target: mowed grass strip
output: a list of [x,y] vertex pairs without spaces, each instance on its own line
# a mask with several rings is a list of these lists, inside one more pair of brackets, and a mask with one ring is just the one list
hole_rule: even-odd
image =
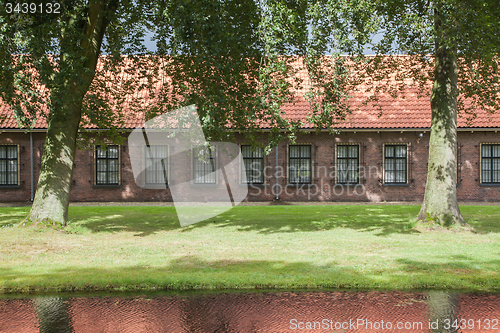
[[393,290],[444,289],[498,292],[500,287],[500,206],[461,206],[463,215],[478,233],[452,232],[418,232],[412,229],[412,221],[421,207],[414,205],[283,205],[279,206],[238,206],[219,216],[184,228],[180,227],[173,207],[151,206],[70,206],[70,223],[64,232],[15,225],[28,213],[29,207],[0,208],[0,293],[8,293],[101,290],[146,290],[161,289],[180,290],[203,289],[316,289],[343,288]]

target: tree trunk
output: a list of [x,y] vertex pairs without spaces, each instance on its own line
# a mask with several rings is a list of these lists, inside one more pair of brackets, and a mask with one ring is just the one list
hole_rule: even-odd
[[419,221],[436,223],[445,226],[450,226],[456,224],[466,226],[465,222],[461,215],[457,200],[456,188],[457,180],[457,50],[452,37],[450,23],[445,20],[440,12],[436,11],[435,16],[436,31],[438,35],[435,48],[435,57],[434,82],[431,95],[431,105],[432,115],[429,148],[428,171],[424,199],[418,218]]
[[40,333],[69,333],[73,332],[70,314],[68,312],[68,306],[61,297],[48,297],[38,297],[33,300],[37,315]]
[[458,307],[458,294],[456,293],[444,291],[429,291],[427,297],[428,301],[429,315],[428,328],[429,328],[428,332],[439,333],[447,333],[458,332],[455,320],[461,321],[458,317],[459,310]]
[[[43,151],[42,163],[35,196],[29,219],[36,223],[45,220],[50,223],[57,222],[64,225],[68,218],[68,210],[75,154],[76,150],[76,141],[78,129],[81,118],[81,113],[82,99],[77,97],[72,102],[60,103],[54,103],[53,107],[50,113],[47,133]],[[51,98],[56,99],[61,98],[60,94],[53,94]]]
[[90,0],[88,10],[84,13],[77,13],[68,19],[65,26],[61,32],[61,49],[59,71],[54,73],[57,86],[51,90],[51,108],[48,119],[48,128],[43,153],[41,169],[34,201],[28,218],[31,222],[38,223],[44,221],[51,224],[58,223],[65,225],[68,218],[68,212],[76,146],[77,135],[81,117],[82,101],[94,77],[95,72],[105,30],[109,23],[108,18],[116,9],[118,5],[118,0]]

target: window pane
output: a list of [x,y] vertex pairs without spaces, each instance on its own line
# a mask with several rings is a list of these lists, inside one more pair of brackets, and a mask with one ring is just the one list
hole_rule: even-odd
[[358,156],[358,146],[356,145],[352,146],[350,146],[349,157],[354,158],[354,157],[357,158]]
[[97,171],[99,172],[103,172],[107,170],[106,160],[102,159],[98,160],[97,161]]
[[385,157],[394,157],[394,146],[385,146]]
[[104,172],[97,172],[97,183],[100,184],[105,184],[106,182],[106,173]]
[[216,155],[215,150],[210,151],[209,149],[203,148],[199,150],[194,150],[193,160],[194,172],[194,183],[216,183],[215,172],[215,159],[212,157]]
[[492,157],[500,157],[500,145],[492,145]]
[[96,171],[96,184],[101,185],[119,185],[119,145],[108,145],[105,150],[103,147],[99,146],[96,147],[96,159],[95,163]]
[[392,171],[387,171],[386,169],[385,176],[385,182],[389,183],[393,183],[395,180],[394,172]]
[[500,169],[500,145],[496,144],[483,144],[481,150],[482,148],[481,156],[482,154],[481,165],[481,174],[482,172],[481,182],[486,183],[500,183],[500,175],[499,177]]
[[398,145],[400,146],[395,146],[396,153],[396,157],[406,157],[406,146]]
[[147,184],[166,184],[167,182],[166,178],[168,171],[168,145],[153,145],[151,146],[145,146],[146,157],[145,180]]
[[7,154],[7,158],[13,159],[17,159],[17,146],[9,146],[7,147],[8,151]]
[[118,172],[110,172],[109,175],[109,183],[112,184],[118,184]]
[[108,146],[108,157],[111,158],[118,158],[118,147],[116,146]]
[[391,159],[387,159],[386,157],[385,162],[385,170],[388,171],[392,171],[393,169],[393,160]]
[[243,158],[247,158],[251,157],[252,153],[251,155],[251,146],[241,146],[242,156]]
[[401,159],[397,159],[396,162],[396,170],[404,170],[405,168],[406,161]]
[[492,182],[497,183],[499,183],[500,181],[500,170],[497,169],[492,172]]
[[2,185],[6,185],[7,183],[7,174],[6,170],[7,166],[7,161],[5,160],[0,160],[0,184]]
[[482,175],[482,182],[485,183],[490,183],[491,181],[491,172],[483,172]]
[[311,157],[311,147],[309,146],[300,146],[301,148],[301,154],[302,156],[300,157],[309,158]]
[[289,183],[311,183],[311,145],[293,145],[289,147]]
[[104,150],[100,147],[98,147],[97,150],[97,157],[100,158],[105,158],[106,156],[106,151]]
[[244,175],[242,169],[242,174],[246,179],[246,183],[263,183],[264,181],[263,169],[264,165],[263,160],[263,149],[259,147],[254,150],[251,146],[247,145],[242,145],[241,148],[242,153],[243,163],[245,173]]
[[387,183],[406,183],[407,181],[406,177],[407,165],[407,145],[385,145],[385,157],[384,166],[385,174],[384,181]]
[[343,145],[338,145],[337,148],[337,157],[339,158],[343,158],[347,157],[347,146]]
[[115,172],[118,171],[118,160],[108,160],[109,164],[109,169],[107,169],[111,172]]

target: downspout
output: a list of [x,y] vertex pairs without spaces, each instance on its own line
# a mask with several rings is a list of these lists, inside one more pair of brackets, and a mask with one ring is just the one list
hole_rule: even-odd
[[32,132],[30,129],[30,158],[31,176],[31,202],[35,201],[34,200],[34,180],[33,161],[33,141]]
[[276,147],[276,154],[275,152],[276,158],[276,167],[275,171],[276,171],[275,175],[276,181],[276,200],[279,200],[279,189],[278,172],[278,148],[279,144],[277,144]]

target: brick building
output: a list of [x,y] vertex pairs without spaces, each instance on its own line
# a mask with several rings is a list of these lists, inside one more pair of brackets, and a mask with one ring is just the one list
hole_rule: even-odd
[[[371,202],[394,201],[418,201],[423,199],[426,178],[431,114],[429,97],[419,97],[416,91],[409,88],[404,93],[405,98],[397,99],[388,96],[379,100],[382,114],[378,108],[362,104],[339,125],[339,134],[332,135],[325,131],[318,134],[308,124],[304,129],[306,133],[298,136],[296,144],[283,141],[265,157],[261,151],[254,151],[239,137],[244,163],[252,168],[247,168],[247,183],[239,185],[249,187],[248,201],[269,201],[277,199],[288,201],[360,201]],[[139,186],[132,172],[128,142],[120,146],[110,145],[106,151],[96,147],[92,150],[77,151],[71,194],[71,201],[172,201],[171,193],[165,186],[165,175],[172,180],[177,176],[171,172],[173,161],[164,158],[169,146],[154,146],[149,152],[144,179],[148,186]],[[458,123],[458,176],[457,187],[458,201],[500,201],[500,134],[500,115],[478,110],[476,119],[469,123],[459,116]],[[39,174],[46,124],[41,118],[30,133],[19,129],[11,111],[4,105],[0,105],[0,113],[6,118],[0,125],[0,202],[30,201],[33,197]],[[227,190],[221,178],[209,176],[211,170],[193,156],[185,158],[185,166],[193,175],[191,186],[210,186]],[[285,105],[284,110],[289,117],[304,119],[309,111],[309,104],[300,99],[296,104]],[[127,131],[142,126],[145,119],[138,117],[126,123]],[[362,100],[354,95],[353,103]],[[216,155],[211,162],[219,164]]]

